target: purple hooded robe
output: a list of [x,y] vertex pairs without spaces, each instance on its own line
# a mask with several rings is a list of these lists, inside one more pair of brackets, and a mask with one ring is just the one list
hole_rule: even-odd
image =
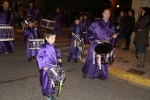
[[43,68],[48,67],[49,69],[53,67],[52,65],[56,65],[57,63],[57,59],[60,59],[61,58],[61,54],[60,50],[55,47],[53,47],[55,46],[48,43],[45,43],[38,52],[37,56],[37,60],[40,72],[40,81],[42,88],[42,94],[45,96],[55,93],[55,88],[53,88],[51,87],[51,83],[49,77],[47,73],[48,71],[43,70]]
[[53,18],[53,20],[57,21],[55,29],[56,35],[59,36],[62,30],[61,22],[62,18],[62,14],[60,13],[56,13]]
[[87,28],[88,28],[90,24],[90,20],[86,20],[88,19],[82,21],[83,32],[87,32],[85,33],[83,33],[84,39],[84,43],[87,44],[89,43],[88,39],[88,35]]
[[[15,17],[13,13],[7,10],[1,9],[0,12],[0,24],[5,24],[6,26],[6,24],[11,26],[15,23],[14,22]],[[14,52],[14,48],[13,43],[12,41],[2,41],[4,42],[0,42],[0,52],[6,52],[13,53]],[[1,31],[0,29],[0,34],[5,34]],[[8,17],[8,22],[6,22],[7,20]],[[2,37],[0,37],[0,38],[4,38]]]
[[[96,65],[98,64],[93,64],[93,53],[94,49],[97,45],[97,42],[94,41],[99,40],[107,40],[111,37],[112,37],[113,34],[115,34],[115,29],[112,23],[110,22],[106,23],[103,19],[104,18],[100,19],[100,21],[94,22],[91,24],[88,30],[88,38],[90,43],[91,43],[85,63],[82,69],[82,72],[87,76],[90,78],[95,78],[95,77],[107,79],[108,77],[108,64],[101,64],[101,69],[98,69],[100,68]],[[114,44],[114,38],[112,41],[112,44]]]
[[40,22],[42,18],[42,16],[39,12],[37,15],[36,22],[37,20],[37,30],[38,28],[37,33],[40,34],[41,32],[41,28],[40,23],[42,22]]
[[[29,58],[30,58],[37,55],[37,51],[35,50],[30,50],[28,46],[29,46],[28,39],[28,38],[33,39],[37,39],[38,37],[36,30],[35,30],[32,28],[29,27],[25,29],[24,32],[24,39],[26,44],[27,56]],[[31,33],[32,30],[33,33]],[[30,30],[31,30],[31,31],[30,32]]]
[[37,14],[35,9],[34,8],[29,8],[26,12],[26,16],[28,14],[32,15],[29,17],[30,19],[35,21],[37,17]]
[[75,36],[72,36],[72,33],[76,34],[80,39],[83,38],[83,33],[82,26],[80,25],[75,25],[71,27],[70,34],[70,38],[71,38],[70,42],[69,51],[68,58],[73,59],[77,59],[81,58],[81,55],[79,50],[76,45],[75,47],[74,44]]

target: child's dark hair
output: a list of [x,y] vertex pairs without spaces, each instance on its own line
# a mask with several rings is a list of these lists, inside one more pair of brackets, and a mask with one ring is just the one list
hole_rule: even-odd
[[57,35],[56,34],[53,30],[49,29],[47,29],[44,34],[45,39],[47,37],[48,38],[53,35]]
[[35,21],[31,19],[29,19],[28,22],[34,23]]

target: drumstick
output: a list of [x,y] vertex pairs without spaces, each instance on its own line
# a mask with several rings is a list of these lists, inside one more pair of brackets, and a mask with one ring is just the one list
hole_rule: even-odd
[[[109,40],[113,38],[113,36],[111,37],[107,40],[106,41],[104,40],[105,41],[99,40],[99,42],[104,42],[108,43]],[[120,33],[115,33],[118,34]]]

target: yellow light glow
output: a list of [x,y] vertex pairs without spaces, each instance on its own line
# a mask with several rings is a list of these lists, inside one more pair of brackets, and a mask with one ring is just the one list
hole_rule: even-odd
[[119,8],[119,5],[117,5],[117,8]]

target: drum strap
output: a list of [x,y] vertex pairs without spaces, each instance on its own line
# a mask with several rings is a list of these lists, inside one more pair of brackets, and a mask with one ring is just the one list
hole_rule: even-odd
[[30,28],[28,28],[28,29],[34,37],[36,40],[36,37],[32,29]]

